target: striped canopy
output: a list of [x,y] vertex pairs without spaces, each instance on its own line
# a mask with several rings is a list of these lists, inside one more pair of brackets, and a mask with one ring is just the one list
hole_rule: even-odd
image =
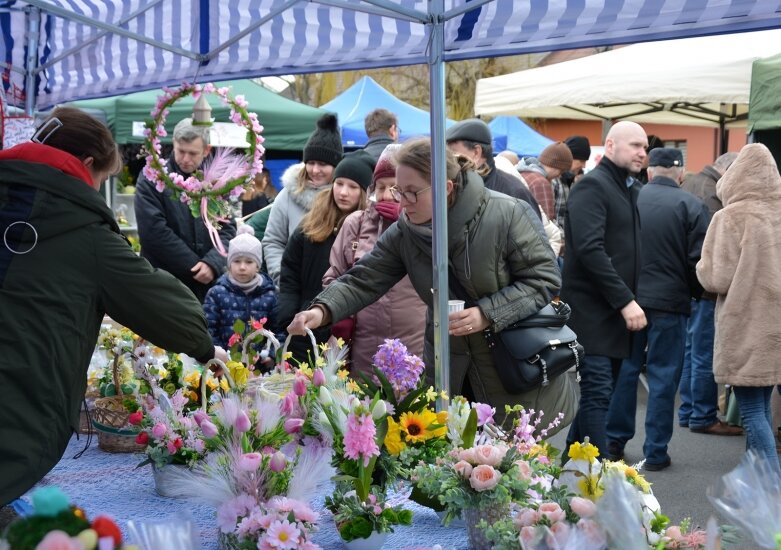
[[0,66],[7,97],[21,107],[31,85],[36,93],[27,100],[41,109],[70,100],[120,94],[188,80],[208,81],[254,76],[333,71],[431,62],[432,22],[444,21],[443,61],[761,29],[781,26],[781,11],[774,0],[298,0],[0,0]]

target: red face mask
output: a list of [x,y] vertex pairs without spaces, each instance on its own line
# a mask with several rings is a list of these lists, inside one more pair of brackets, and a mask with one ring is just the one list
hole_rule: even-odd
[[400,204],[394,201],[380,201],[375,204],[375,208],[382,218],[394,222],[398,220],[400,212]]

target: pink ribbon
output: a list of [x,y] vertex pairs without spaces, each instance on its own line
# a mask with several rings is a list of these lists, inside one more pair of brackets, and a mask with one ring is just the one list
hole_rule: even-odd
[[227,253],[224,248],[218,232],[214,227],[207,217],[208,209],[208,201],[207,197],[202,197],[201,204],[201,213],[202,219],[207,229],[209,236],[214,247],[222,257],[227,257]]

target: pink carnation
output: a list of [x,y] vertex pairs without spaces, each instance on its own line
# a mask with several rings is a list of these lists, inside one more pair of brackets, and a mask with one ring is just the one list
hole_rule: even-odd
[[345,455],[349,458],[356,460],[363,458],[363,463],[364,467],[368,466],[372,456],[379,456],[380,452],[375,440],[376,434],[376,427],[370,414],[365,414],[358,416],[354,413],[350,413],[347,420],[347,425],[346,432],[344,436],[344,443]]

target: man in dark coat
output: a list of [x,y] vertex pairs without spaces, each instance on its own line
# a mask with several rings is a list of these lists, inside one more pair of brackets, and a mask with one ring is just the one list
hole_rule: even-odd
[[590,438],[590,442],[598,447],[602,458],[607,456],[606,433],[606,418],[615,379],[623,359],[629,357],[632,343],[631,332],[643,329],[646,325],[646,317],[635,296],[640,270],[640,223],[636,204],[639,191],[632,176],[642,168],[646,155],[647,140],[644,130],[637,123],[622,121],[613,126],[606,137],[605,154],[599,165],[585,176],[572,188],[567,205],[567,219],[565,231],[565,255],[562,290],[562,297],[573,307],[569,325],[578,335],[586,354],[580,366],[581,382],[580,408],[568,435],[567,444]]
[[[693,432],[714,435],[741,435],[744,431],[739,427],[730,425],[718,418],[718,386],[714,378],[713,367],[713,356],[715,332],[715,324],[714,319],[716,294],[703,292],[701,299],[692,302],[687,334],[686,350],[680,384],[681,403],[678,413],[680,426],[690,428]],[[711,218],[723,205],[716,195],[716,186],[718,181],[739,155],[734,152],[728,152],[717,158],[713,164],[705,167],[701,172],[687,176],[683,181],[682,188],[702,200],[708,208]]]
[[692,297],[698,297],[703,292],[695,274],[709,220],[708,209],[702,201],[679,187],[684,172],[682,151],[672,148],[656,148],[649,153],[648,175],[651,179],[640,191],[637,205],[641,222],[641,270],[637,293],[637,301],[645,312],[648,323],[647,327],[635,335],[631,357],[624,361],[616,383],[607,418],[608,453],[613,461],[622,458],[624,446],[634,436],[638,379],[645,358],[649,392],[645,424],[645,440],[643,449],[647,470],[658,471],[672,464],[666,448],[672,436],[675,407],[675,396],[683,364],[687,322]]
[[[189,206],[173,198],[172,191],[166,188],[160,193],[144,175],[140,175],[136,186],[135,211],[142,254],[153,266],[170,272],[187,286],[202,303],[209,288],[226,269],[226,260],[213,245],[204,222],[193,216]],[[176,125],[173,136],[173,157],[166,162],[165,171],[178,173],[187,178],[200,167],[210,148],[208,144],[208,127],[193,126],[190,118],[183,120]],[[231,221],[223,223],[218,235],[227,251],[228,242],[236,235],[235,222]]]
[[389,144],[394,143],[398,140],[400,133],[397,118],[395,114],[385,109],[380,108],[372,111],[367,115],[364,122],[366,134],[369,138],[363,150],[370,154],[375,165],[384,150]]
[[456,154],[464,156],[472,160],[477,168],[477,172],[482,178],[487,189],[517,198],[531,205],[535,214],[541,219],[539,205],[529,190],[521,183],[519,179],[496,168],[493,157],[492,142],[492,136],[489,126],[480,119],[469,119],[459,122],[450,127],[446,132],[445,138],[449,149]]

